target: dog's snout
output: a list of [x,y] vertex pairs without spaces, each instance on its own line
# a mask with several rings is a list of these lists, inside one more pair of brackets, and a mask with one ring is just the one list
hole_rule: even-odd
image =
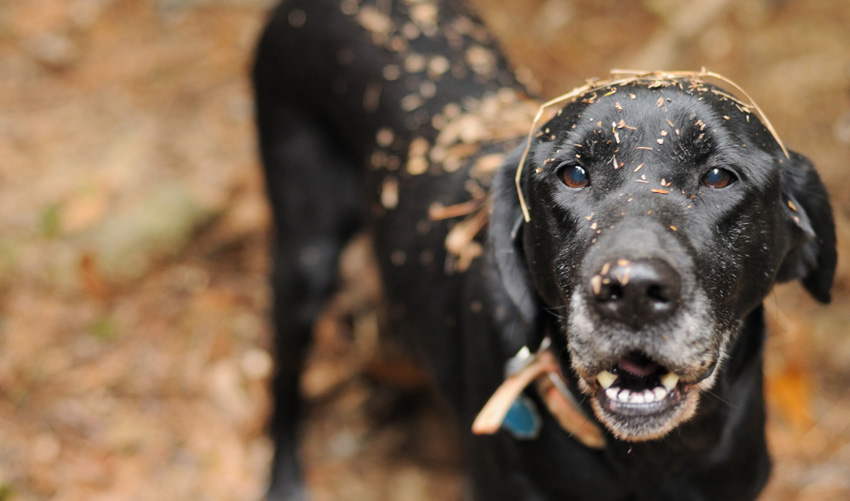
[[605,263],[597,274],[593,275],[589,284],[594,306],[601,317],[639,329],[645,325],[664,319],[673,313],[679,305],[681,296],[681,276],[669,263],[660,259],[650,259],[634,260],[621,259],[614,262]]

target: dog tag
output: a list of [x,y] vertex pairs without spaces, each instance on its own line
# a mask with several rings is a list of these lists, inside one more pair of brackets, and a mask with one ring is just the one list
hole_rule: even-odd
[[528,355],[525,360],[524,366],[506,378],[502,384],[490,398],[476,418],[472,426],[473,434],[494,434],[501,428],[507,414],[516,401],[521,397],[524,389],[541,375],[558,370],[552,357],[546,358]]
[[525,395],[520,395],[512,404],[504,418],[501,427],[517,439],[524,440],[532,440],[538,438],[542,423],[541,418],[533,401]]

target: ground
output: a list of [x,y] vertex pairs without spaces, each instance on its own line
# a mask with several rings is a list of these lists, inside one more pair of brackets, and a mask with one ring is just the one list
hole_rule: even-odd
[[[271,450],[263,432],[269,405],[266,387],[270,373],[267,270],[268,214],[256,156],[247,71],[254,42],[270,3],[266,0],[19,0],[0,4],[0,500],[69,499],[259,499]],[[615,67],[714,70],[733,78],[761,105],[787,144],[811,157],[823,175],[835,204],[841,256],[850,246],[850,185],[843,170],[850,150],[850,5],[844,0],[797,1],[769,0],[644,0],[637,2],[476,0],[476,4],[522,72],[535,78],[542,96],[555,96]],[[309,405],[304,453],[308,479],[317,499],[460,499],[462,482],[451,430],[434,400],[416,385],[416,377],[382,363],[376,355],[374,317],[361,289],[374,283],[362,242],[346,253],[347,286],[330,307],[317,332],[317,347],[304,383]],[[767,365],[770,445],[777,465],[765,499],[846,499],[850,494],[850,335],[850,267],[840,260],[833,305],[821,308],[792,284],[779,287],[767,300],[771,330]]]

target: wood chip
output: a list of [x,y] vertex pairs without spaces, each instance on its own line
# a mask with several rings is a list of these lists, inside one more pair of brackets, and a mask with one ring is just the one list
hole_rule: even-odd
[[376,135],[376,141],[379,146],[384,147],[389,147],[392,143],[394,139],[394,134],[392,130],[388,128],[384,127],[379,130]]
[[598,296],[601,292],[602,278],[600,275],[594,275],[590,281],[591,288],[594,294]]
[[446,206],[436,202],[429,207],[428,213],[429,219],[433,221],[442,220],[469,215],[482,207],[482,201],[478,200],[471,200],[454,205]]
[[382,188],[380,197],[382,206],[387,209],[394,209],[397,207],[399,198],[398,181],[395,177],[386,177],[382,184]]
[[408,161],[406,169],[408,173],[415,176],[423,174],[428,170],[429,165],[425,157],[420,156],[412,158]]
[[618,274],[617,277],[621,285],[622,286],[624,287],[629,284],[630,278],[631,267],[626,267],[624,273],[622,276]]

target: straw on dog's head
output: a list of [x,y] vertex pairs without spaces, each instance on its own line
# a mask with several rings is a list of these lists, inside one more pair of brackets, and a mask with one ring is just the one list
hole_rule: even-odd
[[651,71],[629,70],[611,70],[611,77],[603,80],[597,79],[589,79],[585,85],[578,87],[567,93],[548,101],[541,105],[534,119],[527,139],[526,146],[517,169],[515,179],[517,192],[526,222],[530,221],[530,214],[520,186],[520,182],[523,170],[531,144],[532,138],[543,115],[552,107],[585,96],[591,96],[595,99],[599,91],[607,87],[613,89],[618,85],[623,86],[631,83],[645,81],[651,87],[665,87],[671,85],[681,85],[685,79],[693,86],[698,86],[707,82],[707,79],[714,79],[726,83],[738,91],[748,100],[749,104],[740,101],[730,94],[717,90],[728,98],[737,102],[743,109],[756,111],[763,120],[765,125],[788,158],[788,151],[776,132],[772,124],[752,98],[737,84],[730,79],[722,75],[703,68],[699,72],[693,71]]

